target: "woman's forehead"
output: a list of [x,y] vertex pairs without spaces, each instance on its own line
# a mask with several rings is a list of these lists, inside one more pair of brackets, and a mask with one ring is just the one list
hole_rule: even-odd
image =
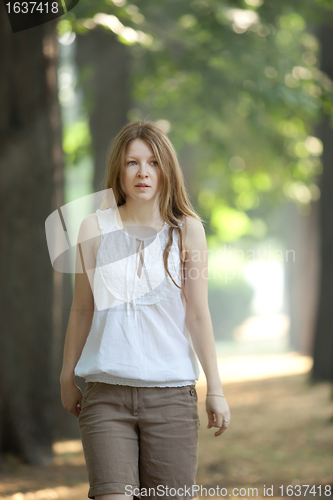
[[150,144],[145,141],[141,139],[133,139],[128,145],[126,149],[126,155],[128,155],[136,153],[140,153],[145,154],[154,155],[153,149],[152,148]]

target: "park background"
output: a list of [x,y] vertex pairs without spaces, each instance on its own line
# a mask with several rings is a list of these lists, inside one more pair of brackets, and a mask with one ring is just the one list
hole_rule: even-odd
[[301,496],[326,496],[324,485],[333,485],[333,413],[332,392],[333,370],[333,223],[333,118],[333,3],[329,0],[159,0],[146,0],[130,3],[126,0],[84,1],[58,20],[13,35],[2,2],[0,6],[0,219],[1,223],[0,406],[0,499],[86,499],[88,486],[76,419],[61,408],[59,380],[63,345],[73,293],[73,275],[52,269],[45,236],[45,221],[52,212],[67,203],[102,190],[108,146],[127,122],[145,119],[156,121],[168,134],[177,151],[191,201],[203,219],[209,248],[209,299],[222,381],[233,419],[227,432],[217,439],[206,427],[203,375],[197,384],[201,422],[197,484],[207,487],[257,487],[259,496],[263,496],[263,487],[274,485],[274,496],[282,496],[280,487],[301,484],[316,485],[316,490]]

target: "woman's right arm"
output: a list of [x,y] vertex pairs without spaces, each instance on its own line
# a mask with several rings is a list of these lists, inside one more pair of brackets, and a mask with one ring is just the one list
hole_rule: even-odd
[[94,302],[92,288],[95,266],[96,262],[94,248],[98,234],[98,227],[95,213],[82,221],[79,232],[76,254],[74,293],[65,340],[62,370],[60,375],[61,393],[62,404],[65,409],[78,416],[81,408],[82,393],[75,382],[74,369],[80,357],[88,335],[90,330],[94,311]]

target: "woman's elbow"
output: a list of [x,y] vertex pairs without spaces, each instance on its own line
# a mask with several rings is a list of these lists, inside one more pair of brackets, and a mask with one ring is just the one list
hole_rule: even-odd
[[192,324],[190,323],[198,322],[210,316],[210,312],[209,309],[208,304],[203,304],[201,303],[196,306],[192,305],[188,306],[186,310],[186,320],[187,324]]

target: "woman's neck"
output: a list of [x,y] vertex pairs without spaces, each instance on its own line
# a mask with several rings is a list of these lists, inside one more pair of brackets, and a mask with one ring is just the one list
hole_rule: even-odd
[[123,224],[124,225],[128,225],[147,226],[155,228],[163,226],[164,222],[162,218],[158,207],[154,209],[147,204],[143,205],[143,204],[131,207],[131,204],[127,201],[126,203],[118,207],[118,214]]

